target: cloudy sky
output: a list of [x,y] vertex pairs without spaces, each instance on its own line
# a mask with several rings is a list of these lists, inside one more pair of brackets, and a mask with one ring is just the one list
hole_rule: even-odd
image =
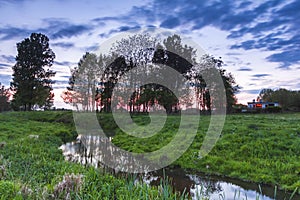
[[0,82],[8,86],[11,79],[12,70],[17,52],[16,43],[21,41],[33,32],[39,32],[45,34],[49,37],[51,47],[56,55],[53,70],[57,71],[55,88],[55,104],[58,108],[64,106],[59,96],[67,84],[71,68],[75,67],[80,59],[86,51],[93,51],[105,41],[121,32],[136,28],[154,27],[170,29],[190,38],[204,49],[206,53],[222,58],[225,63],[225,69],[233,74],[238,84],[242,87],[241,91],[237,96],[239,102],[244,103],[256,98],[261,88],[285,88],[295,90],[300,90],[300,25],[300,0],[258,0],[254,1],[240,0],[192,0],[188,1],[180,0],[148,0],[144,1],[134,0],[125,1],[119,0],[102,1],[98,0],[0,0]]

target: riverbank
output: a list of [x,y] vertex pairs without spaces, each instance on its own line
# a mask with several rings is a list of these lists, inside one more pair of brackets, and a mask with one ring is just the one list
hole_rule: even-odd
[[[152,197],[152,199],[162,199],[166,197],[173,199],[176,195],[178,199],[178,194],[174,194],[168,186],[163,190],[159,187],[149,187],[144,184],[135,185],[133,179],[117,178],[108,173],[92,168],[86,168],[78,164],[64,161],[62,154],[58,147],[62,144],[74,140],[77,136],[73,121],[71,112],[15,112],[0,114],[0,137],[1,173],[0,188],[0,192],[10,195],[39,199],[45,196],[52,198],[60,194],[62,199],[68,190],[60,190],[68,179],[73,185],[70,195],[78,195],[87,199],[101,197],[109,199],[115,197],[137,199],[144,197]],[[269,184],[275,187],[300,194],[300,113],[296,114],[263,114],[255,115],[251,114],[233,115],[228,115],[220,138],[215,146],[207,156],[201,159],[198,158],[198,153],[207,130],[210,119],[209,116],[201,116],[200,122],[195,121],[192,116],[188,123],[183,125],[183,127],[199,126],[195,139],[187,151],[176,161],[171,166],[208,174],[216,174],[262,184]],[[161,132],[149,138],[135,138],[123,133],[115,124],[111,115],[101,113],[98,117],[100,123],[107,135],[114,136],[112,141],[116,145],[126,150],[134,152],[148,152],[159,149],[170,142],[179,126],[180,117],[176,116],[169,116]],[[134,122],[142,125],[150,122],[149,117],[144,115],[134,116]],[[138,131],[148,131],[139,126]],[[80,183],[77,191],[75,184]],[[7,195],[5,199],[12,197]]]
[[13,112],[9,113],[0,113],[0,200],[14,199],[92,199],[155,199],[184,199],[186,195],[180,195],[172,191],[171,185],[165,184],[158,186],[149,186],[140,182],[136,182],[133,176],[124,177],[120,176],[117,177],[108,172],[90,167],[86,167],[79,164],[65,161],[59,146],[66,142],[73,141],[77,136],[73,123],[71,112]]
[[[210,116],[201,116],[198,132],[192,144],[189,148],[173,165],[177,165],[182,168],[204,173],[236,178],[261,184],[270,184],[284,190],[292,191],[296,190],[300,193],[300,113],[292,113],[287,114],[251,114],[227,115],[225,124],[222,131],[220,138],[212,150],[206,157],[199,159],[199,151],[208,128]],[[124,149],[135,152],[144,152],[153,151],[159,149],[171,141],[175,131],[178,129],[178,116],[170,116],[162,131],[158,134],[152,137],[145,139],[135,138],[127,135],[119,130],[113,140],[114,143]],[[192,116],[189,122],[183,126],[189,127],[197,125]],[[147,121],[147,116],[139,116],[137,122]]]

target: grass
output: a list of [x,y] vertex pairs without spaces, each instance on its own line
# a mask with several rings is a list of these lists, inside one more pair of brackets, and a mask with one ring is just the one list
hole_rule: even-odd
[[[259,183],[277,185],[280,189],[284,189],[292,191],[297,190],[300,194],[300,113],[292,114],[255,114],[227,115],[225,124],[220,138],[210,153],[206,157],[199,159],[198,154],[208,127],[210,116],[202,116],[197,134],[194,141],[190,147],[173,165],[178,165],[183,168],[207,173],[236,178]],[[146,139],[129,136],[119,130],[112,141],[117,145],[129,151],[138,152],[146,152],[156,150],[167,144],[174,136],[174,132],[179,128],[173,122],[178,121],[179,116],[170,116],[164,128],[156,135]],[[197,125],[192,116],[190,122],[182,126],[190,127]]]
[[[65,161],[58,147],[65,142],[72,141],[77,135],[72,118],[72,112],[12,112],[0,114],[0,199],[63,199],[69,196],[73,199],[183,199],[188,197],[174,193],[168,184],[162,183],[156,187],[151,187],[141,183],[135,184],[133,178],[116,177],[100,169],[96,169]],[[293,114],[252,114],[228,115],[220,138],[210,153],[206,157],[199,159],[198,154],[207,130],[210,119],[209,116],[201,116],[200,122],[196,121],[194,117],[190,115],[190,120],[181,126],[186,133],[192,128],[198,128],[194,141],[186,152],[176,161],[172,164],[186,169],[236,178],[259,183],[273,184],[275,188],[288,190],[296,194],[300,194],[300,113]],[[171,141],[179,127],[180,118],[176,116],[169,116],[162,130],[149,138],[137,138],[126,134],[118,128],[110,114],[99,114],[98,119],[101,126],[108,135],[115,135],[113,140],[114,144],[132,152],[149,152],[160,149]],[[147,125],[150,121],[147,115],[132,116],[134,122],[141,125]],[[135,131],[140,133],[150,131],[140,126]]]
[[64,161],[61,150],[57,149],[63,143],[74,140],[77,136],[76,131],[72,122],[72,113],[68,112],[13,112],[0,114],[0,140],[1,144],[0,155],[0,199],[87,199],[184,199],[186,195],[180,195],[172,191],[170,187],[163,186],[151,187],[141,183],[135,183],[133,178],[117,177],[100,169],[96,169],[92,167],[85,167],[79,164]]

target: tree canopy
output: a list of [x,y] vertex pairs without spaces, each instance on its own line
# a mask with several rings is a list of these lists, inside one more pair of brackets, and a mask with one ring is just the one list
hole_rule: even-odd
[[[85,110],[94,110],[94,108],[110,113],[112,109],[125,109],[131,112],[148,112],[158,106],[165,109],[167,113],[172,113],[180,111],[183,107],[188,108],[196,105],[197,110],[208,111],[212,109],[212,102],[218,102],[219,105],[227,106],[229,112],[231,111],[232,105],[236,103],[235,93],[240,89],[236,84],[233,76],[222,67],[223,63],[221,59],[217,59],[209,55],[205,55],[197,60],[196,53],[196,49],[183,43],[179,35],[173,35],[168,37],[161,43],[147,34],[138,34],[122,39],[113,44],[109,55],[100,55],[99,57],[94,54],[86,53],[80,61],[77,67],[72,71],[72,75],[70,79],[69,86],[62,96],[66,102],[72,102],[78,104],[80,99],[81,107]],[[207,84],[203,77],[205,70],[214,68],[221,77],[221,81],[225,88],[226,97],[222,99],[211,98],[211,92],[217,93],[221,89],[215,84]],[[130,91],[131,97],[117,96],[118,105],[114,108],[111,107],[112,97],[113,92],[120,83],[122,92]],[[163,75],[163,66],[168,66],[175,70],[185,78],[186,82],[181,82],[170,75]],[[153,75],[158,80],[162,80],[169,83],[167,87],[157,83],[152,83],[142,84],[146,80]],[[178,99],[173,92],[175,90],[185,95]],[[206,74],[206,79],[213,75]],[[86,101],[81,98],[89,96]],[[82,90],[89,93],[83,95]],[[73,94],[71,98],[69,94]]]
[[32,33],[29,38],[24,39],[24,40],[17,44],[17,50],[16,63],[13,67],[13,79],[11,83],[11,88],[14,94],[12,104],[14,109],[18,110],[20,109],[29,111],[33,109],[33,106],[37,106],[46,108],[50,108],[53,104],[53,100],[52,85],[55,82],[50,78],[55,75],[55,71],[49,70],[53,63],[55,56],[54,52],[52,50],[49,46],[49,40],[47,36],[40,33]]

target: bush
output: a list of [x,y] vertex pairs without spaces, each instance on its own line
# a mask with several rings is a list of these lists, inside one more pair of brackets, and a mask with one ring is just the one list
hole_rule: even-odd
[[278,113],[282,111],[282,108],[281,107],[277,107],[271,106],[266,108],[266,112],[271,113]]

